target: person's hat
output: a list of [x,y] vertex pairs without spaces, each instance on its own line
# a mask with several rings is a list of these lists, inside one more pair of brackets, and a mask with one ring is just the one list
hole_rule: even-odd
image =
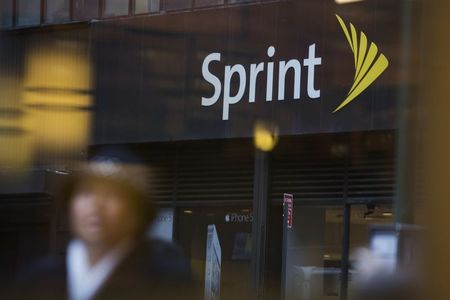
[[150,173],[148,168],[136,153],[126,146],[106,145],[94,150],[89,156],[87,161],[78,164],[75,171],[71,175],[65,190],[66,198],[70,199],[80,183],[92,180],[99,180],[110,183],[120,188],[126,189],[132,196],[140,201],[147,213],[147,217],[151,220],[154,215],[154,209],[150,197]]

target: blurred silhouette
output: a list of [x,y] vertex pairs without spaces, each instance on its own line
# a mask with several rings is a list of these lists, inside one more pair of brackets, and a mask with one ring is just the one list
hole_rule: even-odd
[[363,247],[357,248],[353,251],[352,258],[352,265],[357,276],[352,279],[355,290],[354,297],[349,299],[353,300],[414,300],[419,298],[423,291],[420,276],[420,271],[422,268],[422,263],[421,259],[423,255],[422,250],[424,228],[419,226],[408,224],[397,223],[393,225],[373,225],[370,230],[370,246],[367,248]]
[[73,175],[66,189],[69,210],[70,228],[73,237],[68,246],[65,259],[51,258],[41,262],[29,270],[20,278],[13,294],[13,299],[69,299],[74,300],[111,299],[195,299],[193,282],[189,262],[183,259],[180,249],[170,243],[146,237],[146,232],[155,215],[154,205],[147,198],[149,178],[148,170],[128,148],[107,146],[80,168],[79,172]]

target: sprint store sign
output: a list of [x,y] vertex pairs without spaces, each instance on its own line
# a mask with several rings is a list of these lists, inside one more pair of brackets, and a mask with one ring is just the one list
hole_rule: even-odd
[[[292,71],[294,75],[293,90],[293,97],[294,101],[302,98],[304,93],[308,99],[320,99],[321,91],[316,81],[316,68],[320,68],[322,64],[322,57],[317,57],[316,52],[318,45],[314,43],[308,46],[308,56],[302,59],[295,58],[285,61],[274,62],[270,60],[275,54],[276,50],[274,46],[269,46],[267,50],[268,61],[250,65],[246,67],[240,64],[224,66],[224,82],[222,83],[218,76],[210,71],[210,64],[221,63],[221,52],[211,53],[204,58],[202,65],[202,75],[204,80],[214,87],[213,95],[201,97],[201,105],[206,107],[215,105],[218,101],[222,102],[222,120],[230,120],[230,106],[234,105],[243,100],[244,94],[248,88],[248,103],[254,103],[257,86],[257,79],[261,76],[266,78],[266,86],[265,101],[273,101],[273,85],[277,85],[278,91],[276,101],[285,101],[286,74]],[[336,107],[332,113],[336,113],[354,100],[378,78],[388,67],[388,60],[378,49],[377,45],[369,41],[363,31],[358,34],[352,22],[347,26],[340,16],[336,15],[337,20],[342,29],[353,54],[355,71],[353,83],[349,84],[349,89],[345,99]],[[236,76],[240,81],[236,91],[231,90],[231,81]],[[306,76],[307,87],[301,87],[301,76]],[[278,74],[278,82],[274,83],[275,66],[277,66]]]

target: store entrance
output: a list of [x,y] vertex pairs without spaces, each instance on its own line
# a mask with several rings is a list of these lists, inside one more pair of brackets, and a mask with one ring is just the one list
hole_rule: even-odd
[[294,205],[290,227],[287,218],[288,212],[285,206],[284,219],[282,277],[282,283],[283,299],[290,300],[345,300],[351,297],[355,290],[355,286],[364,274],[360,273],[360,267],[369,265],[368,261],[364,262],[361,253],[370,250],[371,234],[375,228],[393,223],[392,204],[369,203],[367,204],[326,205]]

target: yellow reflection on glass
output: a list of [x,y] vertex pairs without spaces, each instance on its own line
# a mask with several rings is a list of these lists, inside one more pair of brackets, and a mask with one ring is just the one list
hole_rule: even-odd
[[20,87],[21,83],[19,78],[13,74],[9,73],[8,70],[1,70],[0,79],[0,162],[0,166],[5,167],[22,167],[28,165],[31,161],[33,154],[32,141],[23,126],[23,110],[20,104]]
[[75,41],[65,40],[58,40],[45,43],[38,43],[31,48],[26,58],[23,99],[26,109],[25,127],[31,132],[39,150],[54,154],[76,152],[84,148],[88,144],[91,119],[90,108],[92,101],[92,73],[86,44]]
[[260,122],[255,124],[254,133],[254,144],[256,148],[266,152],[273,150],[276,145],[278,141],[278,131],[276,127],[271,125]]
[[1,142],[0,153],[0,166],[13,167],[22,167],[30,164],[33,156],[33,152],[32,141],[27,134],[23,134],[19,135],[13,134],[6,134],[2,133],[0,138]]
[[91,117],[89,112],[80,110],[67,111],[59,110],[49,110],[32,108],[28,108],[25,127],[30,129],[37,147],[41,151],[52,154],[56,154],[73,153],[81,151],[87,144],[89,140],[89,133]]

